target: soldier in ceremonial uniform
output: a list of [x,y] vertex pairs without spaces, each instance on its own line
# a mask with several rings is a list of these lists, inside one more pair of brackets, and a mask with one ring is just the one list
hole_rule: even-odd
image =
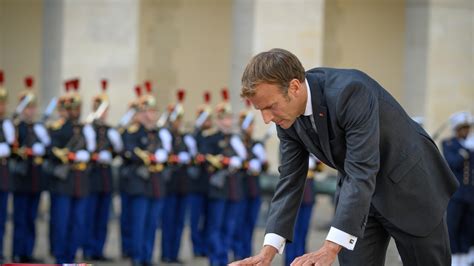
[[466,145],[466,139],[469,134],[472,118],[470,112],[458,112],[450,116],[450,122],[454,135],[450,138],[442,142],[443,153],[451,169],[459,181],[460,186],[452,197],[448,205],[447,214],[447,222],[452,254],[452,266],[461,266],[468,265],[468,254],[474,232],[473,222],[474,220],[474,151],[469,149]]
[[233,120],[230,105],[228,101],[228,93],[225,88],[222,92],[224,102],[217,105],[216,110],[218,132],[211,137],[214,145],[214,152],[217,156],[208,159],[216,170],[211,174],[209,182],[209,210],[208,217],[209,259],[211,265],[227,265],[228,261],[228,254],[231,249],[231,245],[234,238],[235,229],[237,225],[237,216],[239,213],[239,202],[243,199],[242,184],[242,172],[243,164],[247,157],[247,152],[239,136],[232,134],[232,126]]
[[241,129],[243,142],[247,150],[248,156],[247,170],[244,176],[243,183],[244,199],[241,205],[241,214],[239,217],[238,226],[235,233],[235,238],[233,246],[235,257],[237,259],[242,259],[248,257],[252,254],[252,237],[260,209],[261,199],[260,174],[266,170],[268,164],[266,152],[263,143],[254,139],[253,135],[254,129],[254,116],[250,109],[250,102],[246,100],[247,108],[239,113],[239,124]]
[[199,166],[199,175],[196,177],[189,180],[190,184],[189,189],[188,202],[190,213],[190,221],[191,239],[193,247],[193,253],[195,257],[202,257],[207,256],[207,238],[205,228],[206,230],[207,216],[207,199],[209,174],[208,169],[209,165],[205,161],[205,154],[213,153],[209,149],[209,140],[208,136],[215,130],[212,126],[212,111],[210,105],[210,93],[205,91],[204,98],[204,104],[198,108],[197,117],[195,124],[194,138],[195,138],[199,155],[195,158],[195,164]]
[[160,218],[162,205],[160,199],[164,192],[161,180],[161,173],[164,163],[167,159],[167,153],[162,148],[161,141],[158,137],[156,129],[157,111],[156,100],[152,95],[149,89],[148,93],[140,96],[138,100],[137,109],[135,120],[126,130],[123,135],[124,149],[124,161],[120,171],[124,191],[127,195],[128,206],[125,213],[122,214],[128,221],[130,229],[129,249],[132,265],[151,265],[151,261],[154,242],[154,236],[158,221]]
[[185,93],[183,89],[179,89],[177,94],[178,102],[169,108],[169,128],[171,135],[171,153],[169,163],[167,167],[167,195],[165,200],[162,231],[162,261],[172,263],[181,263],[178,259],[182,233],[184,226],[185,217],[188,201],[187,196],[190,184],[190,179],[197,178],[199,172],[192,164],[197,153],[197,145],[195,139],[189,134],[182,133],[182,123],[184,112],[183,104]]
[[[130,250],[131,236],[131,232],[129,216],[129,197],[127,185],[128,181],[128,177],[121,174],[119,176],[119,187],[121,207],[120,224],[121,248],[122,258],[129,258],[131,253]],[[139,123],[137,114],[139,102],[141,95],[141,87],[137,86],[135,89],[136,98],[129,103],[129,107],[127,112],[122,119],[127,121],[120,121],[121,123],[118,130],[121,135],[122,141],[123,142],[125,134],[127,134],[127,130],[128,126]],[[125,155],[122,150],[122,156],[124,160],[123,164],[120,167],[120,174],[124,168],[131,167],[127,163],[125,159]]]
[[3,263],[4,259],[3,248],[3,243],[5,228],[5,224],[7,216],[8,196],[10,189],[10,176],[8,164],[11,152],[11,147],[15,140],[15,129],[11,120],[6,117],[7,105],[7,91],[3,85],[4,79],[3,71],[0,70],[0,145],[0,263]]
[[28,76],[25,80],[26,90],[20,94],[19,103],[23,106],[25,106],[16,123],[17,140],[13,147],[13,152],[14,158],[12,166],[13,184],[13,204],[14,208],[13,223],[14,224],[12,257],[14,262],[24,263],[33,262],[41,262],[33,257],[33,253],[36,234],[35,224],[41,192],[46,186],[41,166],[46,152],[46,148],[51,144],[51,140],[45,127],[41,122],[33,122],[37,111],[37,98],[32,89],[34,79]]
[[74,261],[77,249],[83,244],[86,228],[86,219],[87,198],[89,191],[88,164],[92,152],[96,149],[95,133],[91,125],[82,125],[79,121],[81,110],[81,99],[78,93],[79,83],[79,79],[66,82],[66,86],[72,86],[74,90],[65,100],[69,102],[66,107],[68,111],[68,118],[65,120],[59,120],[51,127],[50,132],[52,141],[50,153],[53,165],[53,176],[50,181],[50,189],[52,196],[51,218],[52,220],[52,240],[54,244],[53,252],[56,259],[57,263],[70,263]]
[[123,145],[121,137],[117,130],[109,126],[106,121],[109,105],[109,100],[106,93],[107,85],[107,80],[101,80],[102,89],[102,93],[94,97],[93,102],[93,112],[97,117],[90,119],[96,133],[96,149],[92,156],[90,176],[90,193],[88,201],[86,229],[87,227],[87,236],[84,243],[84,256],[85,260],[105,261],[111,260],[103,256],[103,250],[106,239],[112,195],[112,175],[111,164],[114,157],[123,150]]
[[308,163],[308,170],[307,177],[304,190],[303,199],[299,209],[294,230],[294,237],[293,242],[286,245],[285,254],[285,265],[289,266],[293,262],[295,258],[301,256],[307,252],[306,247],[306,241],[309,231],[312,212],[313,207],[315,203],[315,197],[316,195],[314,187],[314,177],[316,173],[321,171],[322,164],[314,155],[310,155]]

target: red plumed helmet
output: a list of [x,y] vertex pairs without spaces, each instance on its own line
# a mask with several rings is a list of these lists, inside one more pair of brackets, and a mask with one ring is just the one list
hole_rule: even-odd
[[211,100],[211,96],[210,92],[206,91],[204,94],[204,102],[207,104],[209,104]]
[[101,87],[103,92],[105,92],[107,90],[108,80],[106,79],[102,79],[101,82]]
[[222,93],[222,97],[224,101],[228,101],[229,99],[228,89],[227,88],[223,88],[221,92]]
[[3,85],[4,79],[4,73],[1,69],[0,71],[0,85]]
[[183,89],[179,89],[177,93],[178,102],[182,103],[184,100],[185,94],[185,90]]
[[27,89],[31,89],[33,86],[33,84],[34,80],[32,76],[27,76],[25,79],[25,85]]
[[73,89],[77,92],[79,89],[80,80],[78,78],[73,80],[72,81],[72,85]]
[[71,87],[71,81],[67,80],[64,82],[64,87],[66,92],[70,92],[69,91]]
[[145,84],[145,88],[148,94],[150,94],[152,91],[152,84],[150,80],[146,80],[148,81],[145,81],[144,86]]
[[140,97],[142,93],[141,88],[138,84],[135,88],[135,92],[138,98],[139,97]]

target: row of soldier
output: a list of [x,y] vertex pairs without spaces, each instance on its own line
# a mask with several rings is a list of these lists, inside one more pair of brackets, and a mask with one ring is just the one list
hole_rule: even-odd
[[[253,138],[253,117],[251,112],[243,111],[239,114],[239,133],[232,132],[233,118],[227,92],[223,90],[223,101],[213,110],[209,105],[209,94],[205,95],[206,103],[199,107],[195,130],[187,133],[182,132],[184,90],[179,92],[177,103],[169,106],[158,118],[158,108],[149,82],[145,83],[146,91],[136,87],[137,97],[129,105],[129,109],[117,127],[107,125],[106,118],[110,103],[106,94],[107,80],[102,81],[103,91],[93,98],[93,112],[81,123],[81,101],[78,79],[65,81],[65,95],[51,101],[41,121],[33,121],[38,112],[32,77],[25,78],[26,89],[21,93],[13,117],[6,117],[7,90],[2,86],[4,77],[0,73],[0,113],[2,128],[0,135],[0,239],[3,239],[8,193],[13,191],[13,233],[12,260],[16,262],[38,262],[32,257],[35,241],[35,224],[41,191],[49,191],[51,200],[49,229],[50,251],[58,263],[75,262],[77,250],[81,249],[85,260],[107,260],[103,254],[113,190],[112,162],[120,161],[118,169],[121,210],[120,227],[122,255],[130,258],[132,265],[152,265],[156,229],[162,224],[161,260],[165,262],[177,262],[186,212],[190,212],[190,230],[195,256],[207,256],[211,265],[227,265],[229,253],[235,258],[244,258],[251,254],[252,236],[260,208],[259,176],[268,166],[263,142]],[[59,118],[53,121],[49,117],[55,109]],[[218,127],[212,127],[213,117]]]

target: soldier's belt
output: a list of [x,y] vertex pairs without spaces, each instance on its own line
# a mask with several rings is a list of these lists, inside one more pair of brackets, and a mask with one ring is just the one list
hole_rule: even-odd
[[72,169],[78,171],[85,171],[87,167],[87,163],[81,162],[80,163],[76,163],[72,164]]
[[155,173],[163,171],[164,167],[164,165],[162,164],[153,164],[148,166],[148,170],[153,173]]
[[39,165],[43,163],[44,160],[43,157],[39,156],[35,156],[34,158],[33,156],[33,162],[35,165]]

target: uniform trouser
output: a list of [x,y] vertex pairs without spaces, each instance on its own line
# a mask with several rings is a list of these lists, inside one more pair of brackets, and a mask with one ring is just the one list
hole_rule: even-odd
[[121,244],[122,256],[129,256],[130,254],[130,230],[129,209],[129,195],[123,192],[119,195],[121,195],[121,209],[120,224]]
[[145,220],[147,215],[148,207],[147,209],[148,202],[147,197],[140,195],[128,195],[129,204],[129,208],[127,218],[129,220],[130,232],[130,256],[133,261],[137,262],[141,262],[143,257],[144,251],[143,247],[145,238]]
[[165,196],[164,201],[163,213],[162,228],[162,260],[171,260],[173,261],[178,259],[182,233],[184,226],[186,210],[186,196],[176,195],[171,195]]
[[93,193],[88,198],[87,219],[86,224],[87,232],[87,236],[84,243],[84,256],[93,257],[102,257],[107,234],[108,223],[110,211],[111,199],[112,196],[111,193]]
[[151,264],[153,253],[154,248],[156,231],[158,227],[162,214],[163,206],[163,200],[158,198],[147,198],[147,211],[145,221],[144,240],[142,262],[145,263]]
[[384,265],[386,253],[390,238],[393,237],[402,260],[403,265],[408,266],[416,265],[421,266],[429,265],[432,266],[442,266],[451,265],[451,256],[448,232],[445,218],[441,219],[438,226],[428,235],[424,237],[414,236],[407,233],[396,227],[381,215],[375,208],[371,207],[363,238],[359,238],[356,243],[354,250],[350,251],[343,248],[339,254],[339,262],[341,266],[349,265],[354,266],[375,266]]
[[223,238],[222,234],[224,226],[224,214],[226,207],[226,199],[210,199],[208,207],[208,221],[206,230],[208,237],[208,255],[211,266],[227,265],[227,250],[225,250],[223,243]]
[[13,244],[12,256],[25,257],[32,257],[35,241],[36,231],[35,226],[40,196],[41,192],[33,193],[29,193],[15,192],[13,197],[14,215]]
[[206,214],[207,196],[203,194],[197,193],[193,193],[188,196],[188,204],[190,212],[190,222],[191,238],[193,246],[193,252],[195,256],[203,256],[207,255],[207,248],[205,227],[206,221]]
[[306,241],[310,225],[312,210],[314,204],[312,203],[305,204],[303,203],[300,207],[298,213],[296,222],[294,230],[294,235],[293,242],[286,244],[285,249],[285,265],[290,265],[296,257],[301,256],[306,253]]
[[56,194],[52,203],[54,206],[52,209],[51,217],[54,221],[54,226],[52,234],[52,238],[54,243],[54,253],[57,263],[69,263],[74,262],[77,249],[83,245],[86,228],[85,224],[86,222],[87,197],[75,197]]
[[8,196],[9,193],[7,192],[0,191],[0,258],[3,258],[3,242],[4,238],[5,226],[7,216]]
[[471,245],[471,241],[473,234],[474,230],[473,226],[474,204],[454,199],[451,199],[448,205],[447,214],[447,221],[449,236],[450,240],[451,250],[453,254],[462,253],[468,253]]
[[256,196],[258,197],[248,198],[243,201],[243,213],[240,217],[242,218],[238,221],[238,225],[235,231],[234,243],[233,247],[234,251],[235,259],[241,259],[246,258],[251,256],[252,252],[252,243],[254,228],[255,228],[259,213],[261,204],[261,200],[260,196]]
[[[224,220],[223,230],[222,234],[223,240],[223,246],[225,250],[225,259],[226,265],[228,262],[228,256],[229,252],[233,250],[233,246],[232,244],[234,240],[236,228],[237,228],[238,220],[243,214],[243,207],[244,200],[236,201],[227,200],[225,205]],[[222,257],[222,261],[224,261],[224,257]],[[235,253],[234,256],[235,258]]]

